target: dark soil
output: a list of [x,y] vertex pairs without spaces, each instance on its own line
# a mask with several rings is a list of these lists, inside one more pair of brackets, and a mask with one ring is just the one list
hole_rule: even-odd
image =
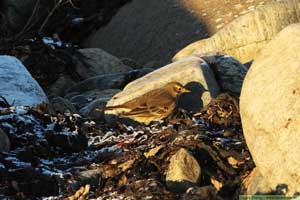
[[[35,109],[20,107],[6,107],[0,109],[0,127],[8,134],[12,144],[10,152],[0,152],[0,198],[37,199],[62,199],[66,197],[74,197],[75,193],[85,199],[91,199],[99,197],[101,199],[186,199],[237,199],[243,178],[253,167],[253,163],[243,137],[238,111],[235,103],[236,99],[226,94],[222,94],[201,112],[194,115],[181,111],[171,117],[163,123],[153,123],[148,126],[130,126],[119,123],[114,126],[109,126],[100,121],[92,121],[73,114],[64,114],[48,115],[43,105]],[[185,148],[193,154],[200,164],[202,173],[199,184],[188,192],[173,191],[168,188],[165,181],[165,175],[168,165],[168,158],[180,148]],[[149,156],[150,151],[159,148],[156,152]],[[207,191],[204,194],[196,191]]]

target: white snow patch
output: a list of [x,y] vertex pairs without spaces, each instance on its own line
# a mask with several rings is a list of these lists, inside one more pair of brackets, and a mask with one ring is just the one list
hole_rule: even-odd
[[48,165],[52,165],[53,163],[54,162],[46,159],[41,159],[39,160],[43,163],[41,164]]
[[5,166],[1,163],[0,164],[0,168],[4,168],[5,170]]
[[19,161],[17,158],[13,157],[8,157],[4,158],[5,160],[10,161],[17,167],[31,167],[31,163]]
[[87,121],[83,123],[86,125],[93,126],[97,124],[93,121]]
[[51,176],[56,176],[62,179],[64,178],[64,174],[63,171],[59,170],[58,172],[50,171],[49,169],[43,168],[41,169],[43,174]]
[[62,42],[59,40],[55,40],[52,38],[48,37],[44,37],[42,40],[44,44],[48,46],[53,48],[54,50],[55,46],[58,47],[62,47]]
[[76,17],[78,18],[75,18],[71,20],[72,24],[76,25],[79,24],[83,23],[84,22],[84,18],[80,17]]
[[54,197],[55,196],[46,197],[42,197],[42,200],[59,200],[63,199],[63,197],[61,194],[60,196]]

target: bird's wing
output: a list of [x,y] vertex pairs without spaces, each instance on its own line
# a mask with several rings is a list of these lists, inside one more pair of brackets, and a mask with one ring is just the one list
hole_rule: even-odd
[[148,111],[147,105],[146,103],[141,105],[140,105],[137,107],[128,112],[122,113],[122,116],[129,116],[138,115],[149,112]]
[[163,94],[157,98],[148,99],[150,100],[147,103],[147,107],[149,112],[154,115],[166,115],[171,114],[171,113],[174,109],[176,105],[175,100],[174,98],[173,98],[168,94],[165,93]]
[[127,116],[132,116],[136,115],[143,116],[154,116],[152,115],[161,116],[167,115],[171,113],[175,107],[175,101],[173,97],[165,90],[161,89],[158,89],[154,91],[147,94],[147,96],[142,96],[140,100],[138,100],[141,104],[136,107],[130,111],[128,112],[123,113],[122,116],[126,117]]
[[154,90],[149,92],[138,97],[128,101],[129,102],[125,102],[122,106],[128,108],[143,108],[145,106],[146,108],[146,104],[149,98],[156,98],[156,97],[161,95],[165,90],[161,89],[156,89]]

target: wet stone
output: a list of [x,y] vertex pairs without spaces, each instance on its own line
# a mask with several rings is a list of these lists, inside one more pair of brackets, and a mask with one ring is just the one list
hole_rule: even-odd
[[90,184],[93,187],[97,187],[97,188],[101,187],[102,181],[102,175],[100,171],[96,169],[91,169],[93,170],[88,170],[82,171],[78,174],[78,178],[80,182],[80,185]]
[[6,133],[0,128],[0,152],[3,151],[8,151],[10,148],[10,140]]
[[73,151],[77,152],[86,149],[87,145],[87,139],[84,135],[74,134],[73,134],[69,132],[53,133],[55,132],[47,132],[46,135],[47,142],[48,142],[50,146],[54,147],[58,147],[65,151],[73,152]]
[[85,106],[89,101],[84,95],[78,95],[74,96],[70,98],[70,102],[74,105],[76,109],[79,109]]
[[59,191],[58,190],[58,184],[54,177],[45,174],[44,175],[42,171],[36,170],[33,168],[24,168],[20,169],[14,170],[11,172],[9,172],[9,179],[10,179],[16,182],[15,190],[16,189],[18,193],[19,192],[23,192],[25,196],[32,197],[36,197],[45,195],[48,196],[57,195]]
[[50,103],[52,108],[55,112],[64,113],[75,113],[77,112],[76,109],[72,103],[68,100],[64,98],[60,97],[55,97],[51,99],[50,98]]

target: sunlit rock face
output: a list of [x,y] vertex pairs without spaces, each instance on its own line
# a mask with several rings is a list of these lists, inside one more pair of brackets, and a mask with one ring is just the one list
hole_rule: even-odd
[[181,0],[183,6],[193,14],[198,20],[204,21],[211,33],[214,33],[219,30],[223,28],[224,26],[240,16],[252,11],[270,2],[276,2],[276,0],[247,0],[243,1],[237,0],[204,0],[199,3],[199,0]]
[[166,179],[168,187],[175,191],[184,191],[188,189],[188,188],[192,186],[197,185],[201,175],[201,168],[199,164],[195,158],[186,150],[186,149],[182,148],[176,152],[170,159],[170,163],[168,169],[166,173]]
[[300,90],[299,86],[300,78],[299,74],[300,70],[300,54],[298,50],[300,42],[300,25],[296,24],[287,27],[282,31],[263,49],[258,57],[254,62],[246,76],[243,86],[240,99],[240,109],[243,128],[246,141],[257,168],[256,178],[251,177],[252,180],[248,186],[250,195],[259,192],[269,192],[276,189],[277,185],[288,184],[289,193],[300,192],[300,130],[300,101]]
[[208,37],[236,18],[250,11],[263,4],[275,0],[258,0],[252,1],[250,0],[242,2],[238,0],[179,0],[134,0],[122,8],[111,21],[107,26],[100,29],[93,35],[86,39],[83,43],[85,47],[96,47],[101,48],[120,58],[124,57],[128,57],[137,61],[142,65],[154,62],[156,67],[160,67],[168,63],[175,54],[177,52],[189,44],[198,40]]
[[253,61],[258,55],[260,50],[278,33],[284,28],[291,24],[300,22],[299,12],[300,4],[298,1],[290,0],[285,0],[279,2],[271,3],[246,14],[238,18],[225,26],[209,38],[197,41],[188,45],[188,46],[177,52],[173,59],[175,61],[187,56],[194,54],[201,54],[213,51],[222,51],[234,57],[242,63],[247,63]]

